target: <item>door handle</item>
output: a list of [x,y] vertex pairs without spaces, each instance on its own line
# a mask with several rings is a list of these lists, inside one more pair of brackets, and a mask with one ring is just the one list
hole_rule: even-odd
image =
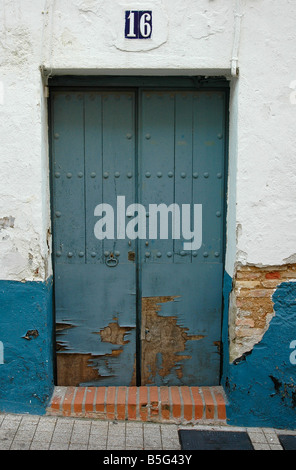
[[108,258],[106,258],[105,264],[109,267],[116,267],[118,265],[119,261],[119,259],[117,258],[115,258],[113,253],[112,252]]

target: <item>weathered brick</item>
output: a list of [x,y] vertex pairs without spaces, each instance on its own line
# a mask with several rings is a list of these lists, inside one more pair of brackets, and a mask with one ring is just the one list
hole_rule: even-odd
[[256,280],[264,278],[264,274],[259,272],[238,272],[237,275],[237,279],[240,280],[240,279],[245,280]]
[[99,387],[97,390],[96,400],[96,404],[95,406],[96,412],[100,413],[104,413],[105,409],[105,398],[106,388],[104,387]]
[[225,401],[224,397],[221,392],[215,389],[213,389],[213,391],[217,405],[218,420],[219,419],[225,420],[226,418],[226,412]]
[[250,290],[246,289],[242,289],[239,293],[240,297],[249,297],[260,298],[271,297],[271,296],[273,293],[274,292],[268,289],[252,289]]
[[150,415],[155,417],[159,415],[159,405],[158,388],[155,386],[153,386],[149,388],[150,398],[150,403],[151,407],[150,411]]
[[[193,397],[194,405],[194,419],[201,419],[203,418],[204,406],[200,392],[200,388],[198,387],[191,387],[192,399]],[[224,407],[225,405],[225,400],[224,402]],[[218,406],[218,402],[217,400],[217,404]],[[220,402],[219,405],[220,407]],[[225,418],[220,418],[223,419]]]
[[257,298],[243,297],[239,297],[236,299],[236,303],[237,307],[245,311],[264,311],[269,312],[269,313],[273,311],[273,306],[271,301],[271,297],[269,298]]
[[251,318],[238,318],[235,323],[236,323],[236,326],[245,326],[254,327],[254,320]]
[[190,392],[189,387],[183,386],[181,389],[181,393],[183,401],[183,406],[184,418],[186,421],[190,421],[192,419],[193,413],[193,405]]
[[[60,388],[56,388],[49,407],[46,412],[51,415],[88,417],[96,419],[113,421],[115,419],[123,422],[130,420],[148,421],[157,422],[165,421],[179,423],[195,422],[199,420],[215,419],[226,420],[226,404],[223,389],[219,387],[198,387],[178,386],[168,387],[145,386],[137,387],[111,386],[109,387],[67,387],[61,392]],[[154,408],[149,416],[148,410]]]
[[160,387],[161,405],[161,410],[162,418],[165,420],[169,420],[170,418],[170,407],[169,392],[167,387]]
[[137,387],[129,387],[128,392],[128,419],[132,420],[136,420],[137,416]]
[[72,404],[75,394],[76,390],[75,387],[67,387],[67,388],[64,399],[63,406],[63,412],[64,416],[70,416],[72,412]]
[[148,391],[147,387],[143,386],[139,387],[139,409],[140,419],[143,421],[147,421],[148,417]]
[[281,277],[281,273],[278,271],[274,271],[276,272],[272,272],[266,273],[265,277],[270,280],[275,279],[280,279]]
[[215,406],[212,394],[211,395],[211,391],[209,387],[201,387],[205,402],[205,412],[206,418],[211,419],[215,418],[214,417],[215,410]]
[[288,265],[283,265],[281,266],[268,266],[260,268],[257,269],[259,269],[263,272],[267,272],[282,271],[286,271],[288,269]]
[[283,272],[281,275],[282,280],[287,279],[296,279],[296,271],[290,270]]
[[84,396],[86,391],[86,387],[79,387],[76,392],[76,393],[73,406],[74,412],[78,415],[82,413],[82,405]]
[[266,281],[262,281],[262,287],[275,289],[282,281],[276,278],[272,279],[271,278],[269,279],[264,280]]
[[107,415],[107,419],[113,420],[115,417],[115,400],[116,388],[112,386],[110,388],[109,386],[107,390],[106,409]]
[[96,388],[94,387],[88,387],[86,391],[85,400],[85,412],[88,413],[92,413],[94,410],[94,401],[96,390]]
[[261,270],[255,266],[241,266],[238,268],[238,272],[258,272]]
[[250,344],[256,344],[265,331],[271,318],[274,315],[273,302],[272,298],[275,290],[281,283],[294,278],[296,279],[296,264],[294,265],[262,267],[250,266],[239,266],[234,281],[234,288],[233,292],[234,296],[233,307],[237,309],[236,314],[233,318],[234,327],[234,337],[232,337],[231,346],[234,352],[235,356],[230,352],[231,357],[238,357],[250,349]]
[[173,411],[172,409],[173,417],[176,418],[180,418],[181,416],[181,400],[179,391],[178,387],[174,386],[172,387],[171,388],[171,393],[173,405]]
[[118,386],[117,399],[117,419],[119,419],[120,420],[125,419],[126,413],[126,399],[127,387],[121,386],[119,388]]
[[259,287],[261,287],[261,283],[260,280],[240,280],[236,282],[236,288],[241,289],[239,288],[249,289],[253,289]]
[[237,337],[241,337],[239,338],[246,337],[248,338],[255,335],[257,336],[262,334],[263,330],[259,328],[254,328],[242,327],[236,329],[236,333]]

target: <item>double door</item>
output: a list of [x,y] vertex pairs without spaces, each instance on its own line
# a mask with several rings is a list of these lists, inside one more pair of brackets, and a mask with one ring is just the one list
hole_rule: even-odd
[[68,90],[54,91],[51,98],[53,255],[55,296],[57,385],[98,386],[125,385],[217,385],[219,381],[222,302],[225,134],[225,97],[223,91],[187,91],[146,89],[122,90],[72,91]]

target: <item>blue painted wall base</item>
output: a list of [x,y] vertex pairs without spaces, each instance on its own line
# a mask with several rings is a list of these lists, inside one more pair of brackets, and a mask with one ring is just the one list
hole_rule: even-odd
[[46,282],[30,282],[0,281],[0,340],[3,344],[4,350],[4,363],[0,365],[0,412],[44,414],[52,394],[54,385],[53,372],[53,317],[52,294],[52,277]]
[[272,427],[280,429],[296,430],[296,365],[291,362],[293,351],[290,347],[292,342],[296,340],[296,283],[292,282],[280,284],[273,296],[275,316],[271,321],[268,329],[260,343],[255,346],[250,354],[245,355],[233,364],[229,364],[228,353],[228,299],[232,286],[232,280],[226,273],[224,284],[225,308],[223,331],[224,351],[223,379],[222,381],[229,403],[227,410],[228,423],[232,425],[256,427]]
[[[224,282],[224,303],[223,344],[224,353],[222,382],[229,402],[227,409],[228,425],[259,427],[274,427],[280,429],[296,429],[296,358],[295,349],[291,349],[291,345],[296,339],[296,282],[282,283],[275,292],[273,296],[275,315],[260,343],[255,346],[250,354],[246,354],[235,363],[230,364],[228,354],[228,300],[232,287],[232,278],[225,273]],[[53,366],[53,321],[52,298],[52,278],[45,283],[35,282],[24,283],[5,281],[0,281],[0,340],[4,346],[4,363],[0,365],[0,412],[41,414],[45,413],[54,389]]]

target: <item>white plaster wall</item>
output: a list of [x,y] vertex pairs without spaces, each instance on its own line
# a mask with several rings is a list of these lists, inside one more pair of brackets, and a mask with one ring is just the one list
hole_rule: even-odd
[[237,257],[240,262],[261,265],[275,265],[296,261],[296,151],[295,121],[296,117],[296,106],[291,104],[289,83],[296,78],[296,52],[295,48],[296,34],[296,2],[284,1],[278,2],[269,0],[251,1],[245,0],[244,5],[245,12],[243,23],[240,51],[240,69],[238,115],[237,199],[238,251]]
[[[240,78],[231,80],[229,178],[227,238],[228,242],[226,265],[228,273],[232,274],[235,262],[263,265],[274,265],[296,260],[295,235],[296,168],[294,128],[296,108],[290,101],[290,84],[296,77],[295,44],[296,5],[289,0],[240,0],[135,0],[24,0],[2,0],[0,7],[0,81],[3,85],[4,92],[0,102],[0,175],[0,279],[29,280],[43,280],[51,273],[48,232],[50,228],[48,176],[47,110],[40,70],[41,65],[50,73],[101,74],[157,74],[161,75],[224,74],[230,77],[230,71],[234,34],[234,13],[236,4],[241,2],[242,20],[239,53]],[[123,15],[124,9],[153,10],[154,26],[152,41],[131,41],[123,39]],[[13,221],[8,227],[4,220],[11,216]]]
[[[45,105],[43,97],[43,86],[38,63],[40,63],[40,36],[41,30],[36,17],[36,4],[22,1],[2,1],[0,13],[0,79],[2,91],[0,101],[0,173],[1,177],[0,192],[0,279],[11,280],[44,280],[50,271],[50,260],[47,239],[47,231],[49,227],[47,135]],[[11,218],[9,224],[5,223],[5,218]]]
[[[145,73],[149,69],[154,71],[175,69],[179,74],[181,70],[208,69],[228,69],[232,44],[232,34],[233,18],[232,1],[214,0],[202,0],[198,2],[190,0],[115,0],[106,0],[55,0],[45,13],[50,17],[46,34],[48,38],[50,28],[54,33],[53,40],[45,45],[47,66],[62,70],[93,69],[126,71],[141,70]],[[152,42],[123,40],[124,30],[124,11],[132,9],[152,10],[154,25]]]

